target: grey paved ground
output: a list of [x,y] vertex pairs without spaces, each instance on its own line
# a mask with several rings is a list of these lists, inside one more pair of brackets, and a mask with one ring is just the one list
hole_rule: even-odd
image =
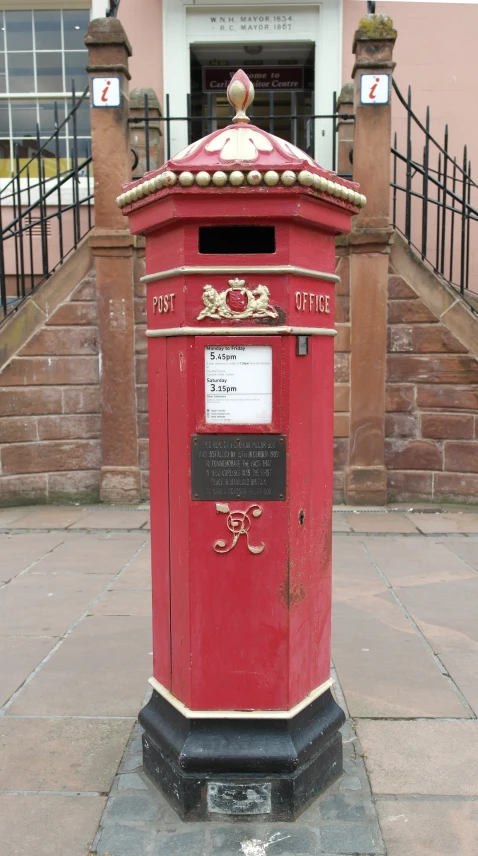
[[68,508],[0,509],[0,856],[86,856],[90,852],[120,856],[262,856],[316,854],[385,854],[399,856],[478,856],[478,513],[472,510],[436,509],[414,511],[340,510],[334,516],[334,661],[338,679],[335,691],[351,716],[344,729],[345,775],[293,824],[183,824],[141,773],[140,740],[136,720],[151,669],[148,509]]

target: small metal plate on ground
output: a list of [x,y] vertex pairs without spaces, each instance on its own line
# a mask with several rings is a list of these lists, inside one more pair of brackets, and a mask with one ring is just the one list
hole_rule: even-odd
[[240,499],[257,501],[262,500],[284,500],[286,495],[286,438],[282,435],[244,434],[200,434],[193,435],[191,444],[192,498],[196,500],[225,500]]
[[232,815],[244,815],[267,814],[271,813],[271,783],[257,783],[243,784],[208,782],[207,787],[207,807],[209,812]]

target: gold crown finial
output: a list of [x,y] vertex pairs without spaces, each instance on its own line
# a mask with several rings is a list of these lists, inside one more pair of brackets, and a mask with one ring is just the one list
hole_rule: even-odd
[[245,72],[240,68],[232,78],[227,89],[227,97],[230,104],[236,109],[236,113],[231,122],[249,123],[250,120],[245,111],[252,102],[254,98],[254,87],[251,81]]

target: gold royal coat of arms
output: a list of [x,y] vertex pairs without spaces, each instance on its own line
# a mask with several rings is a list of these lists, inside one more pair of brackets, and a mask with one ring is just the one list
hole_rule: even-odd
[[230,319],[263,318],[268,317],[274,319],[278,317],[278,313],[270,303],[270,296],[268,287],[259,283],[253,290],[247,287],[244,279],[235,278],[228,281],[230,287],[219,293],[211,284],[204,285],[202,298],[204,307],[196,319],[199,321],[205,318],[220,319]]

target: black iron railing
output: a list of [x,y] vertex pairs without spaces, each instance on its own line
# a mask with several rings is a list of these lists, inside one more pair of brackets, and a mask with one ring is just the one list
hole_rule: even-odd
[[406,100],[393,80],[394,93],[405,111],[405,134],[394,134],[392,149],[392,214],[393,224],[433,270],[463,296],[478,289],[478,259],[471,252],[471,248],[478,238],[478,185],[472,180],[472,170],[465,145],[460,161],[450,155],[448,126],[446,125],[442,144],[430,132],[430,111],[427,107],[425,123],[421,122],[412,109],[412,95],[409,87]]
[[[187,142],[191,143],[214,131],[225,127],[231,122],[233,114],[232,107],[228,110],[227,115],[217,116],[212,113],[212,94],[206,96],[206,112],[202,114],[195,114],[192,109],[190,94],[186,95],[186,111],[184,116],[172,116],[170,112],[170,95],[165,95],[165,110],[163,115],[159,116],[152,114],[149,108],[147,95],[144,96],[144,115],[131,117],[129,121],[132,126],[139,125],[144,126],[144,143],[140,146],[145,157],[140,157],[140,152],[133,146],[133,177],[140,177],[154,167],[150,156],[151,146],[151,126],[159,127],[164,143],[163,157],[167,162],[173,154],[171,140],[171,131],[172,123],[184,123],[187,127]],[[273,101],[271,96],[270,112],[266,114],[254,115],[253,106],[247,111],[252,123],[272,134],[278,133],[277,126],[288,122],[290,129],[290,142],[302,148],[313,156],[314,144],[315,121],[330,122],[332,138],[331,155],[331,163],[322,165],[335,172],[337,161],[338,121],[353,119],[353,115],[337,113],[337,96],[333,92],[332,112],[325,114],[303,113],[293,112],[286,114],[273,112]]]
[[93,189],[90,147],[89,141],[78,139],[77,126],[78,110],[88,97],[88,89],[78,99],[72,85],[72,110],[62,122],[58,122],[58,109],[55,103],[55,131],[48,140],[42,142],[38,125],[35,139],[31,139],[29,149],[34,151],[28,159],[20,158],[19,144],[15,149],[15,172],[0,192],[0,304],[3,317],[18,308],[20,302],[49,277],[93,226]]

